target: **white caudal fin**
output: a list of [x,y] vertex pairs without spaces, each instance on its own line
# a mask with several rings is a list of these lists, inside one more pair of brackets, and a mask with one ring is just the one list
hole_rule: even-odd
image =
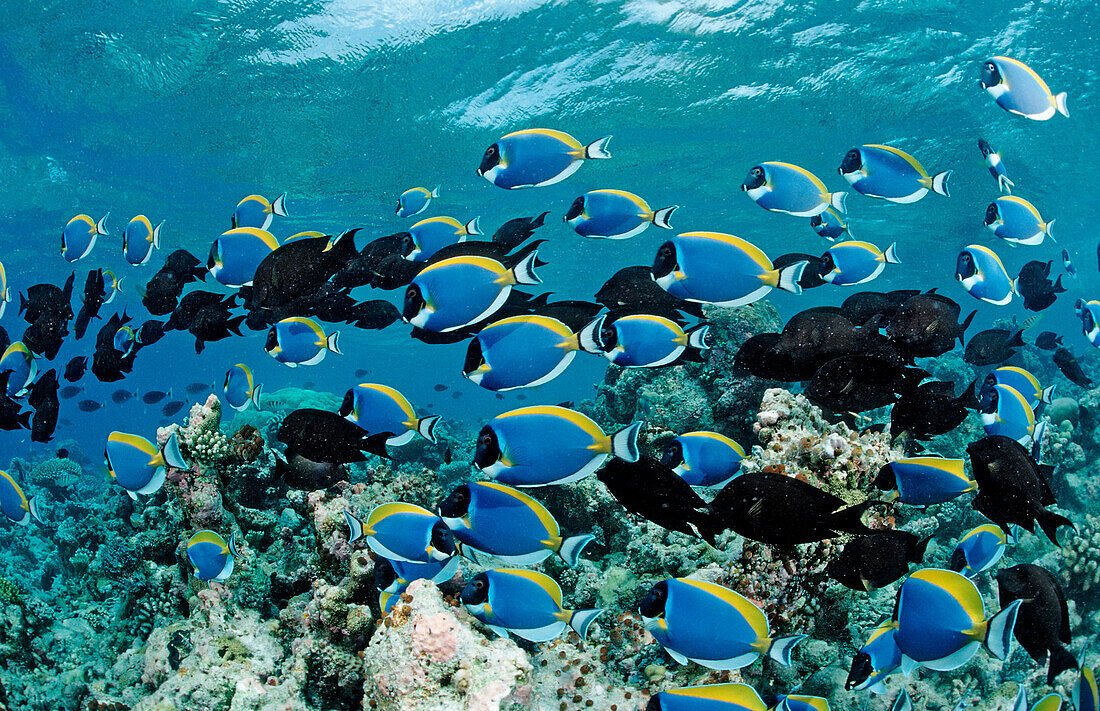
[[362,537],[363,533],[363,529],[362,522],[356,517],[345,510],[344,512],[345,520],[349,528],[348,541],[350,543],[355,541]]
[[986,637],[984,644],[991,654],[1001,660],[1007,659],[1011,650],[1014,629],[1018,613],[1022,600],[1015,600],[988,621]]
[[32,496],[28,502],[29,512],[32,518],[40,524],[44,524],[45,523],[40,515],[37,500],[37,496]]
[[436,426],[441,417],[437,415],[433,415],[422,418],[417,421],[417,432],[426,439],[432,443],[436,443],[436,438],[434,432]]
[[479,217],[476,217],[465,224],[464,228],[467,235],[481,235],[482,233],[480,229]]
[[167,465],[173,468],[180,469],[185,469],[189,468],[181,453],[178,442],[178,437],[176,433],[172,433],[168,438],[162,450],[164,460]]
[[253,391],[250,399],[253,405],[256,410],[261,410],[260,400],[263,388],[262,383],[258,383],[253,387]]
[[612,455],[627,462],[637,462],[640,456],[637,441],[638,434],[643,423],[639,421],[635,421],[612,435],[611,440],[611,451]]
[[585,147],[585,159],[607,159],[611,158],[611,154],[607,150],[607,146],[613,136],[606,136],[591,143]]
[[937,174],[932,177],[931,189],[938,194],[948,197],[950,196],[947,183],[953,172],[951,169]]
[[603,611],[602,609],[583,609],[573,611],[568,624],[572,628],[578,633],[582,640],[586,638],[588,629],[591,624]]
[[437,198],[440,194],[441,184],[434,187],[430,193],[430,198]]
[[1028,711],[1028,704],[1026,688],[1021,684],[1016,698],[1013,703],[1011,711]]
[[896,243],[892,243],[884,253],[885,263],[896,264],[902,263],[901,262],[896,253]]
[[106,221],[110,215],[110,212],[108,212],[97,222],[96,227],[97,234],[102,235],[110,235],[106,228]]
[[779,276],[777,286],[780,289],[796,294],[802,294],[802,289],[799,283],[804,271],[809,263],[805,261],[800,261],[787,266],[779,270]]
[[846,213],[845,203],[846,205],[846,192],[841,191],[830,194],[830,203],[833,208],[841,213]]
[[338,355],[342,355],[342,351],[339,348],[339,341],[340,331],[335,331],[326,338],[326,349]]
[[1053,400],[1053,396],[1057,386],[1056,384],[1043,389],[1041,397],[1041,401],[1050,404]]
[[591,321],[580,330],[577,335],[579,347],[586,352],[596,354],[603,354],[598,340],[598,336],[603,326],[606,316],[599,316]]
[[1067,104],[1067,95],[1064,91],[1054,96],[1057,111],[1067,118],[1069,115]]
[[1014,187],[1014,182],[1007,177],[1007,175],[1001,174],[997,176],[999,189],[1006,194],[1011,194],[1011,188]]
[[688,345],[693,348],[702,350],[711,348],[710,333],[709,325],[704,324],[696,327],[688,331]]
[[672,229],[669,220],[671,216],[680,206],[671,206],[657,210],[653,213],[652,222],[658,227],[666,229]]
[[1053,226],[1055,222],[1055,219],[1051,219],[1050,221],[1045,224],[1044,229],[1045,234],[1053,240],[1058,241],[1054,238],[1053,231]]
[[585,534],[566,538],[562,542],[558,554],[565,562],[571,568],[576,566],[579,560],[579,556],[583,550],[590,542],[594,540],[594,536],[590,534]]
[[159,249],[160,245],[160,232],[165,222],[163,219],[158,225],[154,228],[152,237],[153,239],[153,247]]
[[532,285],[541,284],[542,280],[537,275],[534,271],[538,250],[534,250],[516,265],[512,270],[515,282],[516,284]]
[[900,692],[891,708],[891,711],[913,711],[913,704],[906,690],[903,688]]
[[793,650],[808,635],[795,635],[791,636],[774,638],[767,652],[767,656],[785,666],[790,666],[791,662],[791,657]]
[[284,192],[272,202],[272,214],[284,217],[288,215],[285,206],[286,193]]

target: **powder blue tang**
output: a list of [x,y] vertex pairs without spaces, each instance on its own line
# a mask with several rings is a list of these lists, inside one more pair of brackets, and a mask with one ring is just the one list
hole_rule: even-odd
[[108,234],[105,224],[110,212],[97,222],[87,215],[81,214],[70,219],[62,230],[61,247],[62,256],[70,263],[75,262],[87,256],[95,246],[98,236]]
[[339,330],[327,335],[322,326],[313,319],[305,317],[291,317],[279,321],[269,329],[265,349],[274,359],[291,367],[302,365],[314,365],[322,361],[327,352],[341,354],[339,347]]
[[970,294],[976,298],[995,305],[1007,305],[1015,293],[1013,280],[1008,274],[998,255],[988,248],[981,245],[972,244],[963,249],[957,257],[956,278]]
[[1003,56],[994,56],[983,62],[979,84],[992,96],[1000,107],[1009,112],[1034,120],[1047,120],[1057,113],[1069,117],[1065,91],[1054,96],[1044,80],[1031,68],[1018,60]]
[[417,222],[409,228],[409,248],[404,257],[411,261],[426,262],[442,248],[465,241],[468,236],[481,234],[478,217],[464,224],[451,217],[433,217]]
[[569,177],[588,159],[607,159],[611,157],[606,148],[612,136],[606,136],[585,146],[568,134],[560,131],[539,128],[518,131],[506,135],[486,149],[477,172],[499,188],[512,189],[545,186],[557,183]]
[[871,243],[858,241],[846,241],[830,247],[822,257],[825,271],[821,276],[827,282],[840,286],[851,286],[871,281],[881,274],[887,263],[892,264],[901,263],[896,254],[896,245],[892,244],[883,252]]
[[537,255],[536,249],[511,269],[491,258],[475,256],[459,256],[442,260],[426,267],[415,276],[406,292],[402,316],[408,322],[421,329],[437,332],[446,332],[459,329],[489,317],[504,305],[514,284],[534,285],[542,282],[533,271]]
[[1005,552],[1008,538],[1002,528],[994,524],[985,524],[969,530],[960,538],[951,556],[951,569],[972,578],[992,568],[1001,559]]
[[109,433],[104,452],[107,468],[112,479],[124,489],[131,498],[136,500],[137,494],[150,495],[159,490],[165,481],[165,467],[187,470],[188,466],[179,449],[178,439],[175,433],[169,436],[162,450],[158,449],[156,445],[145,438],[140,436],[116,431]]
[[209,530],[204,530],[196,533],[189,539],[187,546],[187,554],[197,578],[204,581],[215,581],[220,582],[229,578],[234,568],[234,559],[238,554],[235,542],[235,534],[228,542],[216,532]]
[[570,610],[563,607],[561,591],[557,582],[542,573],[517,569],[493,569],[475,576],[466,586],[462,593],[462,600],[472,615],[502,636],[506,636],[509,632],[533,642],[547,641],[560,635],[567,627],[571,627],[584,639],[590,624],[601,613],[602,609],[584,609]]
[[242,227],[229,230],[216,239],[211,247],[208,262],[208,269],[219,283],[234,288],[251,285],[257,268],[264,259],[279,246],[274,237],[263,229],[251,227]]
[[160,247],[160,233],[164,220],[154,227],[145,215],[138,215],[131,219],[124,229],[123,236],[123,253],[127,262],[135,266],[147,264],[154,250]]
[[703,325],[685,332],[677,323],[665,317],[649,314],[632,314],[609,321],[607,316],[601,317],[588,327],[598,335],[599,345],[605,357],[614,364],[625,367],[659,367],[676,363],[689,347],[696,350],[709,349],[709,326]]
[[716,432],[704,431],[694,431],[677,436],[666,447],[662,461],[692,486],[705,487],[721,487],[740,473],[741,460],[746,456],[743,448],[733,440]]
[[1054,220],[1045,221],[1033,204],[1019,197],[1009,195],[996,198],[987,208],[984,220],[986,227],[997,236],[1011,243],[1023,245],[1040,245],[1048,236],[1052,238]]
[[651,224],[670,230],[669,218],[678,206],[653,210],[643,198],[625,191],[610,189],[588,191],[574,201],[564,219],[580,236],[609,239],[628,239],[639,234]]
[[947,183],[953,171],[944,171],[931,176],[915,158],[904,151],[890,146],[869,144],[848,151],[838,171],[857,191],[866,196],[885,199],[897,203],[910,203],[918,201],[931,190],[943,196],[949,196]]
[[435,443],[434,429],[440,417],[434,415],[421,418],[416,416],[414,408],[404,395],[392,387],[371,383],[361,383],[346,391],[339,413],[369,433],[376,434],[387,432],[394,433],[385,443],[390,446],[399,446],[408,443],[418,433],[430,442]]
[[810,217],[820,214],[831,207],[841,213],[845,212],[846,192],[831,192],[818,177],[800,166],[781,162],[764,162],[753,167],[740,187],[761,207],[774,212],[782,212],[801,217]]
[[246,364],[237,363],[227,371],[223,384],[223,393],[228,404],[237,411],[243,411],[251,405],[256,409],[260,410],[260,398],[262,391],[262,384],[256,383],[252,371]]
[[412,217],[424,211],[429,205],[432,199],[439,196],[440,186],[436,186],[432,191],[422,187],[417,187],[406,190],[399,196],[395,210],[395,214],[400,217]]
[[562,373],[572,361],[579,348],[578,338],[565,324],[555,318],[538,315],[526,315],[505,318],[487,325],[471,340],[464,367],[464,375],[480,386],[492,391],[505,391],[523,387],[534,387],[550,381]]
[[880,473],[878,481],[887,480],[897,493],[897,500],[907,504],[925,506],[949,501],[967,492],[976,490],[978,485],[964,474],[964,460],[927,456],[901,459],[887,464]]
[[234,211],[231,222],[233,228],[253,228],[261,230],[267,230],[271,224],[274,215],[287,216],[287,212],[285,208],[285,193],[272,201],[260,195],[251,195],[244,198],[239,202]]

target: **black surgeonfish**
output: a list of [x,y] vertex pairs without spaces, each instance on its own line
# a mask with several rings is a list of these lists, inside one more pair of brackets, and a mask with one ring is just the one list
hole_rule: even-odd
[[124,313],[120,314],[116,313],[111,316],[97,334],[96,348],[93,354],[91,371],[102,382],[114,382],[122,379],[125,374],[132,371],[134,360],[139,349],[135,348],[125,354],[117,350],[114,345],[114,338],[120,327],[128,323],[131,319]]
[[969,410],[976,409],[980,406],[975,393],[976,381],[971,383],[960,396],[955,397],[955,383],[948,381],[931,381],[922,384],[902,396],[893,406],[891,413],[891,434],[896,437],[905,431],[915,439],[927,439],[933,436],[949,432],[963,422]]
[[20,295],[20,311],[27,323],[32,324],[45,313],[59,313],[67,319],[72,317],[71,297],[76,273],[71,273],[62,287],[46,283],[33,285],[27,289],[26,295]]
[[923,539],[909,532],[897,530],[884,530],[858,538],[846,544],[840,554],[828,565],[827,575],[848,588],[859,591],[871,591],[888,585],[908,574],[910,563],[921,564],[930,537]]
[[409,233],[405,232],[400,232],[373,240],[363,247],[357,256],[345,263],[332,278],[332,283],[339,288],[346,289],[370,285],[375,277],[376,269],[383,259],[390,256],[401,256],[402,245]]
[[810,379],[818,368],[818,363],[811,361],[796,361],[788,355],[776,353],[774,349],[780,338],[779,333],[761,333],[753,336],[746,340],[739,349],[735,358],[735,365],[740,369],[760,378],[782,382],[797,382]]
[[806,266],[799,277],[798,284],[803,289],[810,289],[822,286],[828,283],[822,276],[830,270],[821,257],[802,253],[789,253],[778,256],[772,262],[774,269],[781,269],[799,262],[808,262]]
[[964,360],[972,365],[979,366],[997,365],[1007,360],[1016,354],[1017,349],[1024,346],[1022,329],[1014,332],[1007,329],[994,328],[986,330],[974,335],[966,344],[964,355]]
[[1061,347],[1054,352],[1053,360],[1065,377],[1074,383],[1084,388],[1091,388],[1093,384],[1091,380],[1084,372],[1073,354],[1067,348]]
[[198,258],[182,248],[169,254],[164,265],[145,286],[142,302],[152,316],[162,316],[171,313],[175,308],[185,285],[192,281],[204,281],[208,272]]
[[250,309],[275,308],[312,294],[350,262],[360,256],[355,247],[355,234],[360,230],[354,229],[332,238],[327,236],[299,239],[275,249],[260,262],[253,277],[250,299],[246,305]]
[[508,251],[514,249],[533,236],[535,230],[543,226],[545,218],[549,213],[544,212],[536,217],[525,217],[512,219],[504,223],[493,235],[491,241],[500,245]]
[[354,423],[336,413],[303,407],[288,414],[278,430],[277,438],[287,446],[287,460],[297,454],[313,462],[322,463],[342,464],[366,460],[366,453],[388,458],[385,443],[394,433],[378,433],[371,435]]
[[31,428],[31,439],[35,442],[48,442],[53,436],[59,414],[58,383],[56,370],[51,369],[40,375],[30,389],[28,402],[34,411]]
[[242,315],[233,317],[217,305],[200,308],[191,319],[188,329],[189,333],[195,337],[195,347],[196,353],[202,353],[207,341],[219,341],[234,335],[241,336],[240,327],[246,316]]
[[886,325],[886,334],[889,339],[916,357],[932,357],[941,355],[951,350],[956,340],[963,343],[963,335],[977,311],[973,311],[962,323],[958,322],[961,307],[953,300],[935,293],[929,292],[913,296],[904,301]]
[[61,313],[43,313],[34,323],[25,330],[22,340],[24,344],[33,352],[51,360],[56,356],[63,344],[64,337],[68,335],[68,320]]
[[893,318],[902,304],[910,298],[919,294],[918,290],[898,290],[889,292],[862,292],[851,295],[840,305],[840,310],[854,325],[861,326],[878,317],[886,322]]
[[192,321],[201,309],[215,307],[228,316],[234,304],[237,295],[226,295],[208,291],[196,290],[188,293],[181,298],[164,326],[164,331],[183,330],[188,330]]
[[752,472],[740,475],[720,490],[709,506],[717,531],[727,528],[751,540],[769,544],[788,545],[813,542],[834,537],[842,532],[864,535],[875,533],[860,520],[863,512],[881,502],[867,502],[850,506],[838,497],[792,477],[770,472]]
[[1027,449],[1014,440],[1000,435],[990,435],[968,445],[967,450],[970,457],[973,476],[978,485],[978,494],[972,501],[973,508],[1007,531],[1010,524],[1016,524],[1033,533],[1036,521],[1051,541],[1057,542],[1057,528],[1074,525],[1066,518],[1045,508],[1056,503],[1050,480],[1053,468],[1036,462]]
[[915,389],[920,381],[927,377],[927,373],[920,369],[900,366],[875,356],[851,355],[833,359],[818,368],[806,386],[804,393],[810,401],[822,408],[834,412],[863,412],[896,403],[899,397]]
[[1053,284],[1049,279],[1052,262],[1030,261],[1022,268],[1015,283],[1015,290],[1023,297],[1025,310],[1040,311],[1049,307],[1055,302],[1057,295],[1066,291],[1061,282],[1061,274]]
[[102,269],[89,271],[85,281],[83,296],[83,303],[74,323],[74,332],[77,339],[83,338],[91,319],[98,317],[98,313],[104,302],[105,282]]
[[999,570],[996,575],[1000,604],[1002,608],[1015,600],[1023,600],[1018,613],[1014,630],[1014,636],[1033,659],[1040,663],[1046,662],[1049,653],[1047,683],[1053,685],[1055,679],[1061,672],[1077,668],[1076,658],[1067,647],[1071,642],[1068,607],[1062,587],[1051,573],[1042,567],[1032,564],[1023,564]]
[[75,382],[81,379],[86,371],[88,357],[82,356],[75,356],[68,362],[64,371],[64,377],[67,382]]
[[629,512],[642,517],[664,528],[699,537],[713,544],[716,531],[706,503],[685,480],[676,474],[673,470],[654,459],[644,457],[632,463],[616,458],[611,458],[604,467],[597,472],[597,478],[606,485],[609,491]]
[[639,305],[660,309],[664,312],[671,310],[677,310],[698,317],[703,317],[702,304],[685,301],[673,296],[663,289],[653,280],[650,266],[633,266],[620,269],[602,285],[595,295],[595,301],[611,309],[624,306]]
[[327,488],[348,477],[347,471],[342,464],[329,462],[315,462],[296,454],[284,460],[277,457],[274,471],[276,479],[281,481],[292,488],[307,491]]
[[31,411],[22,411],[19,404],[7,395],[7,383],[12,372],[11,370],[0,371],[0,429],[6,430],[27,429],[31,428]]

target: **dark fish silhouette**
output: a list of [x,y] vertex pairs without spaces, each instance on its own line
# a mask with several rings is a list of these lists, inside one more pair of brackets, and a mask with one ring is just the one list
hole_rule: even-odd
[[64,377],[67,382],[75,382],[81,379],[86,371],[88,357],[80,356],[76,356],[69,361],[66,366],[64,372]]
[[178,412],[183,408],[185,403],[182,401],[173,401],[166,404],[162,409],[162,414],[166,417],[170,417]]
[[1062,336],[1050,331],[1045,331],[1040,333],[1035,342],[1035,346],[1043,350],[1054,350],[1061,346],[1062,342]]
[[921,292],[914,290],[899,290],[884,293],[880,292],[863,292],[854,294],[845,299],[840,308],[841,312],[855,325],[861,326],[879,316],[886,322],[893,318],[903,303]]
[[816,405],[832,412],[862,412],[894,404],[900,396],[912,391],[928,374],[920,369],[900,366],[875,356],[854,355],[836,358],[827,362],[816,371],[804,390],[806,397]]
[[833,579],[852,590],[869,591],[886,586],[908,574],[910,563],[921,564],[930,537],[922,539],[911,533],[895,530],[886,530],[858,538],[846,544],[840,554],[828,565],[827,574]]
[[12,371],[0,371],[0,429],[6,430],[27,429],[31,428],[31,411],[23,411],[18,403],[7,395],[7,389],[8,381]]
[[1006,329],[995,328],[986,330],[974,335],[965,346],[964,360],[973,365],[980,366],[996,365],[1004,362],[1016,354],[1017,349],[1024,346],[1022,329],[1014,332]]
[[378,433],[371,435],[354,423],[336,413],[303,407],[288,414],[280,426],[277,436],[278,440],[287,446],[287,458],[298,455],[314,462],[324,462],[340,464],[367,460],[365,452],[389,459],[385,444],[394,433]]
[[155,404],[161,401],[165,398],[169,396],[170,393],[166,393],[162,391],[152,390],[143,394],[141,399],[146,404]]
[[78,339],[83,337],[91,319],[97,317],[105,298],[105,284],[102,269],[89,271],[85,282],[82,307],[77,315],[74,325],[74,333]]
[[654,459],[644,457],[636,462],[630,463],[614,457],[597,473],[597,477],[628,512],[642,517],[664,528],[699,537],[712,543],[717,532],[705,502],[688,484],[671,469]]
[[275,472],[276,479],[295,489],[310,491],[327,488],[348,477],[347,471],[342,464],[329,462],[315,462],[298,455],[293,455],[284,460],[276,457]]
[[504,223],[492,236],[492,242],[496,243],[509,252],[533,236],[535,230],[544,225],[545,217],[550,213],[544,212],[536,217],[515,218]]
[[57,423],[59,410],[58,391],[58,383],[56,370],[51,369],[40,375],[31,387],[28,398],[29,404],[34,411],[31,428],[32,433],[31,438],[33,442],[48,442],[53,436]]
[[1093,384],[1091,380],[1083,371],[1074,355],[1067,349],[1063,347],[1057,349],[1053,357],[1055,363],[1063,374],[1072,382],[1084,388],[1091,388]]
[[973,311],[960,325],[958,321],[960,306],[949,298],[930,292],[911,296],[899,307],[886,326],[886,334],[889,339],[916,357],[932,357],[944,354],[952,349],[956,340],[963,343],[963,334],[977,312]]
[[99,401],[87,399],[79,402],[77,408],[83,412],[90,413],[101,409],[102,405]]
[[1045,508],[1056,503],[1050,481],[1052,467],[1037,463],[1023,446],[1010,438],[998,435],[990,435],[968,445],[967,449],[974,478],[978,485],[978,493],[972,502],[973,508],[1007,531],[1010,524],[1016,524],[1033,533],[1036,521],[1051,541],[1057,542],[1057,529],[1064,525],[1074,527],[1068,519]]
[[1029,563],[999,570],[996,575],[1001,609],[1015,600],[1023,600],[1018,613],[1014,630],[1014,636],[1033,659],[1040,664],[1046,662],[1049,653],[1047,683],[1053,685],[1055,679],[1061,672],[1077,668],[1076,658],[1067,647],[1071,642],[1068,607],[1064,593],[1056,578],[1044,568]]
[[975,393],[976,381],[971,383],[960,396],[955,397],[955,384],[949,381],[931,381],[922,384],[910,392],[903,395],[893,406],[891,413],[891,432],[895,437],[905,432],[916,439],[927,439],[935,435],[948,433],[963,422],[969,410],[976,409],[980,406]]
[[277,308],[313,293],[333,277],[347,264],[359,256],[355,248],[356,229],[344,233],[333,239],[327,236],[300,239],[281,246],[263,258],[254,273],[251,292],[247,305],[248,309]]
[[622,306],[640,306],[660,309],[664,312],[676,310],[699,317],[703,315],[701,304],[685,301],[673,296],[660,287],[653,279],[650,266],[633,266],[621,269],[605,282],[595,294],[595,301],[610,309]]
[[59,396],[63,399],[70,399],[81,392],[84,389],[80,386],[74,385],[70,385],[64,387],[59,390]]
[[113,392],[111,396],[112,401],[118,404],[120,404],[128,401],[134,397],[134,393],[132,392],[120,389]]

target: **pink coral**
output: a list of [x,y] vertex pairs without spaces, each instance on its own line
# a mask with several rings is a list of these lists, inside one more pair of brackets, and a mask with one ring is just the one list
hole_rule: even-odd
[[[434,661],[444,661],[454,656],[458,646],[458,640],[456,636],[457,623],[453,615],[440,613],[434,615],[417,618],[414,622],[411,637],[411,645],[414,652],[428,656]],[[503,692],[507,693],[508,689]]]

